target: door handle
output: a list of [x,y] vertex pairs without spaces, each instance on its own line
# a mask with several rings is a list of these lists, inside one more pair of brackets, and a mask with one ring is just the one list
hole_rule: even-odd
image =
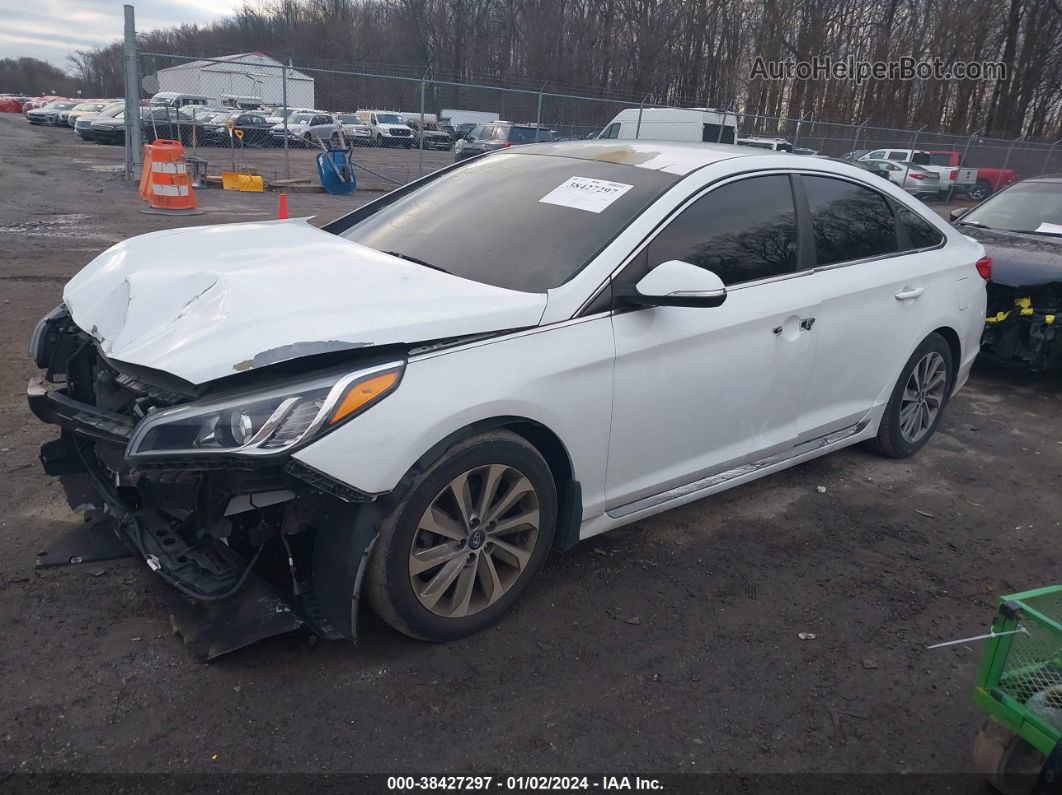
[[[799,320],[799,327],[801,331],[807,331],[811,330],[816,320],[816,319],[812,317],[810,318],[804,318]],[[774,335],[780,335],[784,332],[784,327],[780,325],[773,328],[772,331]]]
[[912,287],[906,286],[895,294],[895,298],[902,301],[916,299],[924,293],[925,289],[924,287]]

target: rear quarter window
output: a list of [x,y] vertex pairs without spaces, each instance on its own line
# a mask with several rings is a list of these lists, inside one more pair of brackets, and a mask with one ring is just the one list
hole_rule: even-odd
[[927,221],[911,209],[901,205],[897,211],[898,219],[906,231],[909,243],[904,250],[912,250],[935,247],[944,241],[944,235]]

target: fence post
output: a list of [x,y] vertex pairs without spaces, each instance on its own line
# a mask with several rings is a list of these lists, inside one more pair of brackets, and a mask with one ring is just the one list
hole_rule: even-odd
[[910,146],[911,153],[910,158],[904,172],[904,179],[906,183],[907,176],[910,170],[908,165],[914,162],[913,159],[915,155],[915,151],[918,137],[921,132],[925,130],[927,125],[923,125],[923,126],[914,131],[913,130]]
[[1045,174],[1050,166],[1056,146],[1060,143],[1062,143],[1062,139],[1059,139],[1052,144],[1048,151],[1047,157],[1041,170],[1040,175]]
[[419,130],[418,177],[423,176],[424,131],[425,101],[426,103],[426,77],[428,73],[427,69],[420,81],[420,101],[419,124]]
[[543,97],[543,93],[548,81],[543,84],[538,93],[537,101],[536,132],[535,141],[536,143],[540,141],[540,133],[542,117]]
[[854,135],[853,139],[852,150],[854,153],[858,148],[858,141],[860,133],[862,129],[870,120],[869,118],[857,126],[856,126]]
[[803,112],[800,117],[797,121],[795,129],[794,138],[792,145],[794,152],[798,147],[799,137],[800,133],[800,129],[805,117]]
[[1021,135],[1012,142],[1009,147],[1002,167],[1002,171],[1006,169],[1008,164],[1014,147],[1018,141],[1022,140],[1027,136]]
[[636,139],[640,138],[640,131],[642,120],[642,115],[645,101],[648,99],[649,95],[648,93],[642,100],[639,105],[639,109],[636,127],[636,133],[635,137]]
[[[981,131],[980,130],[970,135],[967,140],[959,165],[960,169],[964,166],[967,161],[968,152],[973,140],[980,135]],[[955,183],[953,182],[949,189],[946,201],[950,202],[955,189]]]
[[288,103],[287,78],[287,70],[291,63],[290,56],[287,64],[282,64],[282,75],[283,135],[284,159],[285,178],[291,179],[289,156],[288,123],[289,114]]
[[134,7],[127,4],[124,8],[124,39],[125,79],[125,176],[126,180],[134,179],[142,161],[142,134],[140,114],[140,87],[139,82]]

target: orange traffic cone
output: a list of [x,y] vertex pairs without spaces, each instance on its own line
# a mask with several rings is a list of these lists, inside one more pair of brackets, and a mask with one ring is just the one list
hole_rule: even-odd
[[143,169],[140,182],[140,194],[151,206],[140,211],[147,213],[171,215],[183,215],[202,214],[202,210],[196,209],[195,197],[187,171],[183,147],[179,141],[159,139],[145,146]]
[[286,194],[282,193],[279,196],[277,216],[277,220],[285,220],[289,218],[287,205]]

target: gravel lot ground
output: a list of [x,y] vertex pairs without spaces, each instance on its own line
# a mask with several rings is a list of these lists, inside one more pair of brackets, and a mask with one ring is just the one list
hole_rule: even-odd
[[[79,142],[66,130],[30,129],[21,117],[0,114],[0,357],[0,671],[0,771],[517,772],[869,771],[950,773],[970,770],[969,746],[981,719],[970,692],[981,645],[926,652],[926,644],[984,632],[997,594],[1056,582],[1062,502],[1062,418],[1059,381],[982,368],[950,406],[937,438],[915,459],[896,462],[853,448],[590,541],[551,559],[531,593],[499,627],[458,643],[427,646],[377,625],[365,631],[360,645],[310,642],[300,633],[265,641],[208,665],[195,664],[171,632],[160,581],[135,560],[33,571],[34,552],[74,521],[57,483],[40,473],[37,447],[54,435],[25,408],[24,387],[34,370],[24,351],[36,319],[59,302],[63,282],[102,249],[127,236],[165,227],[272,218],[277,196],[199,191],[206,215],[180,220],[142,214],[134,190],[96,167],[118,161],[121,151]],[[364,199],[290,195],[291,213],[328,221]]]

